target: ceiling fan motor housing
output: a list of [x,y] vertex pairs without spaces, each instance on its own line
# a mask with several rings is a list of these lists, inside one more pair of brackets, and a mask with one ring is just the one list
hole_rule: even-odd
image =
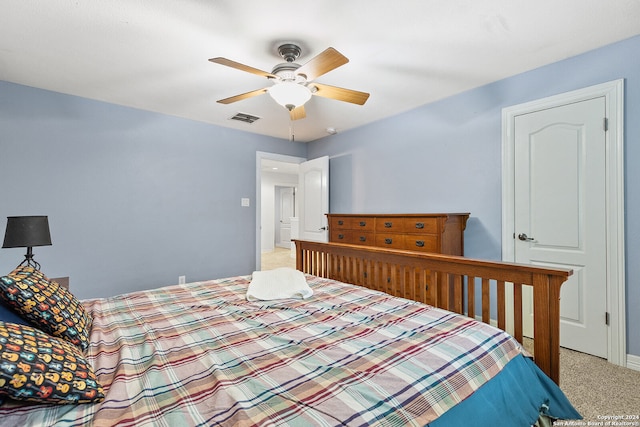
[[293,62],[300,56],[301,52],[301,48],[294,44],[288,43],[282,45],[278,47],[278,52],[283,59],[287,62]]
[[302,65],[295,63],[285,62],[287,63],[281,63],[277,65],[273,68],[272,73],[277,76],[283,81],[297,81],[297,77],[296,70]]
[[299,56],[301,52],[300,47],[294,44],[288,43],[280,46],[279,45],[278,52],[286,62],[278,64],[273,68],[272,73],[277,76],[280,77],[281,81],[290,81],[298,83],[305,83],[305,79],[303,77],[296,74],[296,70],[302,66],[294,62]]

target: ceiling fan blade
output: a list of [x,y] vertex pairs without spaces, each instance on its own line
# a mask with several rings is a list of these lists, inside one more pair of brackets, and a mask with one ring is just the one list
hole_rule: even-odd
[[227,104],[228,104],[246,99],[252,97],[256,96],[261,95],[267,92],[268,88],[264,88],[260,89],[245,93],[233,96],[228,98],[222,99],[217,101],[218,103]]
[[219,57],[209,59],[210,62],[217,63],[223,65],[243,71],[258,75],[263,77],[277,79],[278,77],[268,72],[254,68],[225,58]]
[[305,75],[307,81],[311,81],[324,74],[349,62],[348,58],[343,55],[333,48],[331,46],[296,70],[296,74],[301,74]]
[[311,93],[314,95],[324,97],[360,105],[363,105],[367,100],[369,96],[369,93],[361,92],[328,85],[316,83],[315,82],[309,86],[316,86],[317,91]]
[[304,105],[295,108],[291,110],[290,111],[290,119],[292,120],[296,120],[305,118],[306,116]]

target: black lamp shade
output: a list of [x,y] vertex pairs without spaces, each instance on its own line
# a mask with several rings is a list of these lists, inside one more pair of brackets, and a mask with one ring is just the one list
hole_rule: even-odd
[[16,216],[14,217],[7,217],[7,225],[4,239],[3,248],[28,247],[52,245],[48,221],[48,216]]

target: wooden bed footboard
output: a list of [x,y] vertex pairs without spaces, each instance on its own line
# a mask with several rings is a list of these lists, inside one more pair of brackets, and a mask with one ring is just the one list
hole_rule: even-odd
[[[512,308],[512,334],[519,342],[523,342],[523,319],[522,296],[523,286],[531,286],[533,290],[534,361],[553,381],[559,384],[559,362],[560,286],[572,275],[572,270],[548,268],[496,261],[486,261],[455,256],[386,249],[374,247],[335,243],[324,243],[296,240],[296,269],[309,274],[354,284],[425,303],[471,317],[476,319],[476,307],[480,306],[480,319],[486,323],[491,323],[491,306],[495,307],[497,314],[494,324],[502,330],[507,330],[507,289],[513,289]],[[481,298],[476,302],[476,286],[480,287]]]

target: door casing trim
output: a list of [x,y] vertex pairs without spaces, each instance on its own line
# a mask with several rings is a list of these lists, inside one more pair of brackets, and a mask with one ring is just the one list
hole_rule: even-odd
[[605,97],[605,116],[608,120],[608,130],[605,134],[606,154],[606,174],[605,178],[607,235],[607,300],[606,307],[610,317],[608,336],[608,361],[619,366],[626,366],[626,314],[625,295],[626,291],[624,237],[624,137],[623,133],[624,113],[624,80],[620,79],[577,90],[504,108],[502,112],[502,260],[511,262],[515,261],[515,223],[514,212],[515,140],[514,129],[516,116],[598,97]]

